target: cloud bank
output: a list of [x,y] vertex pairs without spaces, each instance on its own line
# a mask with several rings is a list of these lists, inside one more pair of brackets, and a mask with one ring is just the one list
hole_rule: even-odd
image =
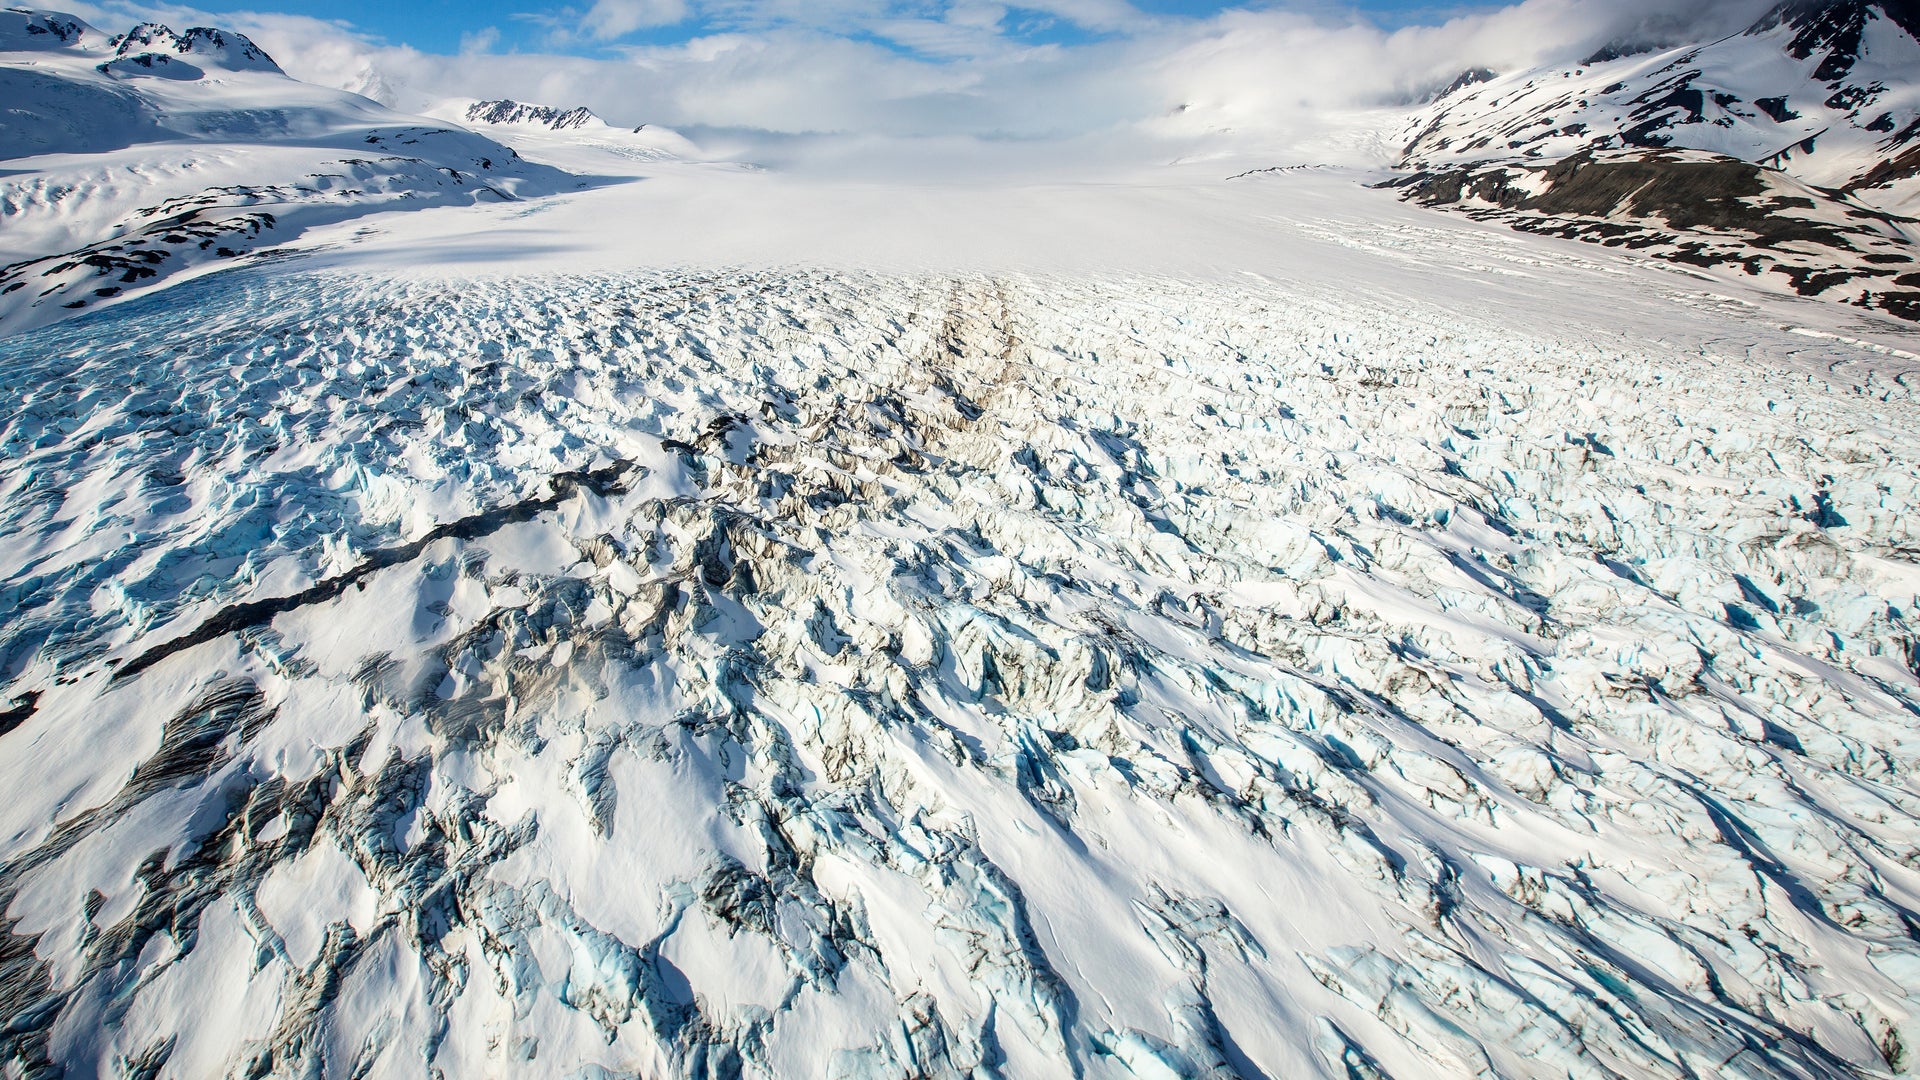
[[[459,55],[439,55],[379,39],[340,22],[266,11],[220,15],[112,1],[77,5],[78,13],[109,27],[140,17],[230,25],[252,36],[297,77],[366,94],[403,108],[420,109],[449,98],[510,97],[549,104],[589,106],[613,123],[669,125],[778,155],[780,147],[885,140],[926,148],[986,140],[1073,143],[1122,136],[1189,145],[1230,138],[1274,145],[1313,141],[1337,114],[1411,100],[1472,66],[1503,70],[1579,58],[1608,41],[1679,41],[1741,29],[1769,6],[1769,0],[1707,0],[1676,11],[1670,0],[1533,0],[1389,30],[1349,9],[1319,3],[1232,9],[1201,19],[1150,15],[1122,0],[1032,0],[1018,8],[974,0],[595,0],[589,6],[536,11],[509,27],[475,27]],[[667,45],[623,44],[638,29],[667,25],[690,26],[686,39]],[[1045,41],[1049,26],[1072,29],[1069,41]]]

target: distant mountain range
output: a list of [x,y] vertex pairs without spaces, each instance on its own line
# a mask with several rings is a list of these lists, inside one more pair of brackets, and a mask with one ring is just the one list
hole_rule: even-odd
[[[1535,232],[1604,244],[1708,274],[1733,275],[1785,292],[1920,321],[1920,0],[1788,0],[1736,35],[1688,44],[1617,40],[1574,63],[1514,72],[1468,69],[1408,111],[1392,186],[1405,199]],[[591,110],[501,99],[442,101],[429,117],[405,116],[362,96],[296,81],[248,37],[225,29],[144,24],[111,36],[70,15],[8,8],[0,21],[0,212],[8,228],[0,254],[0,333],[29,327],[281,246],[312,228],[386,210],[503,200],[575,189],[622,159],[643,164],[697,155],[697,148],[666,128],[610,126]]]
[[609,124],[595,112],[583,106],[561,107],[502,99],[471,102],[459,100],[440,102],[429,113],[477,130],[490,131],[543,159],[577,171],[594,172],[607,168],[611,160],[650,163],[699,157],[700,149],[677,132],[659,125],[643,124],[631,128]]
[[1395,182],[1413,200],[1505,221],[1519,229],[1585,239],[1699,267],[1733,268],[1804,295],[1841,300],[1908,319],[1920,319],[1920,266],[1913,260],[1920,198],[1920,2],[1910,0],[1791,0],[1776,6],[1741,34],[1672,48],[1616,42],[1576,64],[1505,74],[1469,71],[1413,115],[1404,134],[1403,177]]
[[589,109],[583,107],[563,108],[528,104],[510,100],[479,101],[467,109],[465,116],[471,123],[533,125],[557,131],[605,126],[604,121]]

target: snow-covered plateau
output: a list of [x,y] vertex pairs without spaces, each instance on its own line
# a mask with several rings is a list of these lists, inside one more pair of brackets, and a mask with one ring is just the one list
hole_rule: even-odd
[[[1406,204],[1363,169],[1210,159],[1097,182],[854,182],[702,162],[679,136],[499,101],[447,106],[448,144],[510,146],[511,197],[365,207],[276,236],[274,260],[225,258],[78,309],[7,323],[0,367],[0,1078],[35,1078],[1241,1078],[1876,1078],[1920,1072],[1920,331],[1877,312],[1781,293],[1749,278]],[[0,185],[168,148],[247,171],[336,152],[327,137],[213,152],[199,135],[10,162]],[[308,95],[229,38],[220,76],[197,35],[153,34],[213,79]],[[130,205],[106,180],[45,206]]]

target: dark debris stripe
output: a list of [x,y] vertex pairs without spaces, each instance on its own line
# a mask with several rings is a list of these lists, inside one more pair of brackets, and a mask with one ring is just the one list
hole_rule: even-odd
[[230,634],[266,624],[279,614],[331,600],[379,571],[415,559],[430,545],[443,539],[471,540],[486,536],[506,526],[525,522],[557,507],[580,488],[605,498],[625,493],[649,471],[624,459],[597,469],[584,469],[554,475],[549,481],[550,494],[475,514],[438,526],[413,542],[373,552],[355,568],[287,596],[243,602],[222,610],[190,632],[154,646],[120,665],[112,677],[113,683],[136,675],[170,656]]

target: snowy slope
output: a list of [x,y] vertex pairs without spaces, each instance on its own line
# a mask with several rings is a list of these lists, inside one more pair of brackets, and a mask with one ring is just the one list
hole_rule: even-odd
[[1424,205],[1464,211],[1484,220],[1497,220],[1524,231],[1584,240],[1694,267],[1727,268],[1802,296],[1839,301],[1920,322],[1920,261],[1915,258],[1916,223],[1799,182],[1785,173],[1690,150],[1582,152],[1549,164],[1517,165],[1495,163],[1416,174],[1390,184]]
[[570,189],[580,182],[552,168],[521,161],[513,150],[483,136],[391,112],[368,99],[292,80],[244,36],[204,27],[178,33],[151,23],[112,38],[70,16],[13,9],[0,12],[0,145],[6,166],[0,185],[0,333],[43,324],[82,308],[156,288],[172,278],[293,239],[312,227],[389,209],[465,204]]
[[1409,122],[1404,153],[1407,163],[1427,168],[1494,160],[1557,160],[1584,149],[1669,147],[1704,151],[1780,167],[1804,183],[1848,191],[1885,210],[1920,211],[1920,55],[1920,9],[1907,0],[1788,0],[1741,34],[1717,41],[1606,59],[1609,49],[1579,65],[1528,71],[1457,85]]
[[1920,207],[1920,9],[1908,0],[1787,0],[1743,32],[1721,40],[1669,49],[1606,48],[1580,64],[1499,76],[1483,70],[1468,72],[1412,117],[1404,133],[1403,176],[1392,185],[1426,205],[1462,210],[1531,231],[1579,238],[1773,283],[1776,287],[1920,320],[1920,261],[1914,257]]

